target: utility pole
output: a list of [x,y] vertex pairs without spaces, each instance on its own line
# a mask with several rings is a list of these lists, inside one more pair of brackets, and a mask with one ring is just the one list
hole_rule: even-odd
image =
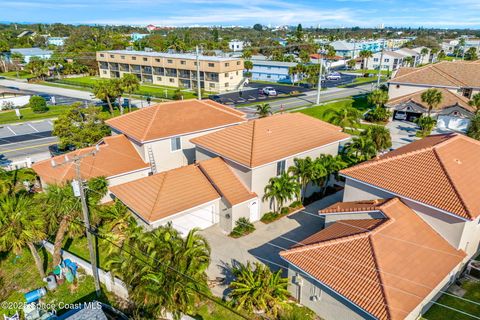
[[197,44],[196,49],[196,63],[197,81],[197,99],[200,100],[202,99],[201,94],[201,88],[200,75],[200,71],[199,54],[199,48]]
[[323,68],[322,67],[323,65],[322,52],[319,52],[319,60],[320,64],[319,69],[318,83],[317,90],[316,102],[317,106],[320,102],[320,99],[322,75]]
[[84,190],[83,181],[81,177],[81,170],[80,165],[83,158],[90,156],[94,156],[98,151],[98,144],[96,150],[87,153],[82,155],[76,155],[70,160],[66,155],[63,163],[57,165],[52,158],[52,166],[54,167],[65,164],[69,163],[73,163],[75,167],[76,179],[75,183],[78,190],[76,190],[75,185],[73,185],[75,197],[77,193],[81,200],[82,209],[83,213],[87,239],[90,257],[90,259],[97,297],[99,297],[101,293],[101,289],[100,284],[95,251],[93,245],[93,241],[90,224],[89,217],[89,212]]
[[380,58],[379,64],[377,83],[377,89],[380,88],[381,72],[383,59],[383,55],[384,51],[382,47]]

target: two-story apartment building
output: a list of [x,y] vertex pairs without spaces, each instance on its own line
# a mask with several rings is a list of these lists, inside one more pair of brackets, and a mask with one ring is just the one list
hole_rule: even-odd
[[380,52],[373,54],[372,58],[368,59],[362,59],[362,62],[367,64],[364,69],[369,69],[374,70],[378,69],[380,64],[382,70],[393,71],[403,66],[404,62],[404,55],[400,54],[395,51],[384,51],[383,54]]
[[341,132],[341,128],[299,113],[288,113],[252,120],[245,123],[192,139],[190,140],[196,147],[196,160],[201,161],[220,156],[246,186],[248,190],[258,195],[260,212],[264,213],[271,210],[271,202],[263,199],[265,186],[269,183],[270,178],[278,176],[284,172],[292,165],[295,158],[304,158],[308,156],[314,158],[322,154],[337,155],[341,143],[349,139],[349,135]]
[[253,66],[252,70],[250,71],[252,80],[268,81],[272,82],[291,83],[299,79],[293,79],[289,72],[289,68],[294,67],[298,64],[294,62],[287,62],[264,60],[252,60]]
[[[143,51],[122,50],[98,51],[96,55],[98,63],[100,77],[105,78],[117,78],[121,77],[126,73],[130,73],[136,75],[141,82],[181,88],[197,88],[197,58],[195,54],[186,54],[151,52]],[[238,58],[226,57],[209,56],[199,55],[200,82],[200,86],[207,91],[220,92],[235,90],[243,83],[243,59]]]
[[443,61],[438,63],[432,64],[417,68],[401,68],[397,71],[392,79],[388,81],[389,85],[389,95],[390,99],[396,98],[402,96],[430,88],[444,88],[469,99],[475,94],[480,92],[480,63],[470,62],[462,62],[458,61],[454,62]]

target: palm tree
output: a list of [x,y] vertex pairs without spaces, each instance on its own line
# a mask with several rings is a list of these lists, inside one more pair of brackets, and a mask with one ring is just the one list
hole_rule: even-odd
[[422,48],[420,52],[422,60],[423,63],[423,61],[424,56],[425,56],[429,54],[429,49],[425,47],[426,48]]
[[477,112],[470,120],[470,122],[468,126],[466,134],[470,137],[477,140],[480,140],[480,113]]
[[283,206],[286,201],[291,201],[299,193],[300,187],[293,176],[289,175],[286,171],[279,176],[270,178],[269,183],[265,186],[263,200],[267,200],[271,201],[274,213],[278,213]]
[[370,125],[366,130],[361,133],[362,136],[365,136],[369,138],[374,142],[376,149],[376,150],[381,151],[388,150],[392,145],[391,137],[389,129],[383,126],[375,125]]
[[261,103],[263,104],[258,104],[256,107],[256,112],[260,119],[268,116],[272,114],[272,110],[270,105],[267,103]]
[[300,196],[296,199],[303,202],[305,196],[306,188],[309,182],[311,182],[313,177],[312,175],[313,171],[313,161],[309,156],[303,159],[299,158],[294,158],[294,165],[288,168],[288,172],[292,174],[296,178],[298,183],[300,187]]
[[322,154],[314,161],[317,162],[325,169],[326,173],[323,186],[322,187],[322,194],[325,195],[328,186],[330,182],[331,176],[337,176],[338,172],[346,167],[347,165],[340,156],[334,156],[327,154]]
[[335,125],[339,126],[343,128],[344,131],[346,127],[355,128],[360,124],[360,120],[361,114],[358,110],[352,107],[344,107],[339,109],[330,109],[325,112],[326,117],[329,122]]
[[[128,94],[129,101],[128,102],[128,107],[130,112],[131,110],[131,94],[138,90],[140,87],[140,82],[137,76],[133,74],[127,73],[126,75],[125,73],[121,79],[121,87],[124,92]],[[123,107],[121,110],[123,111]]]
[[442,92],[437,89],[433,88],[431,88],[422,93],[421,97],[422,101],[428,105],[428,115],[430,118],[431,111],[432,109],[437,107],[442,101],[443,99]]
[[375,107],[383,107],[386,102],[387,104],[388,98],[389,100],[388,94],[389,93],[383,90],[377,89],[375,90],[374,90],[368,95],[368,99],[367,97],[369,103],[375,105]]
[[420,128],[420,135],[423,137],[428,136],[436,125],[436,120],[429,116],[420,116],[422,117],[416,119],[416,121],[415,121]]
[[300,68],[299,70],[298,65],[290,67],[289,66],[288,73],[292,80],[292,85],[295,85],[295,80],[296,76],[299,72]]
[[469,100],[469,105],[475,107],[477,113],[480,109],[480,93],[476,93],[478,94],[473,95],[470,101]]
[[25,190],[25,186],[24,183],[32,184],[36,180],[37,174],[31,169],[24,169],[26,168],[12,170],[8,171],[0,167],[0,194],[11,194],[20,192],[21,190]]
[[[38,202],[41,204],[47,224],[47,232],[50,234],[55,234],[53,258],[53,266],[58,265],[61,261],[61,249],[66,235],[72,238],[82,236],[85,231],[81,224],[71,222],[75,220],[83,220],[83,215],[79,199],[73,193],[73,188],[68,184],[62,186],[56,185],[49,185],[45,192],[38,195]],[[94,217],[91,221],[95,221],[95,217],[98,212],[98,203],[102,197],[106,194],[107,188],[107,184],[105,178],[94,178],[88,182],[88,188],[87,197],[90,213]]]
[[369,50],[362,50],[359,52],[359,56],[363,59],[365,63],[364,64],[363,69],[367,69],[368,63],[368,59],[372,57],[373,57],[373,53]]
[[377,151],[375,144],[370,137],[362,136],[357,137],[353,139],[351,144],[347,148],[347,154],[353,155],[353,156],[361,161],[369,160],[376,155]]
[[248,60],[247,60],[245,61],[244,62],[244,67],[247,71],[248,74],[249,70],[253,69],[253,65],[252,61]]
[[111,116],[114,112],[113,108],[112,103],[117,97],[121,95],[120,82],[116,79],[110,79],[108,80],[102,80],[96,82],[93,88],[93,92],[96,98],[107,102]]
[[32,255],[41,278],[43,279],[45,275],[42,262],[35,247],[34,243],[46,239],[45,228],[45,222],[37,210],[31,196],[21,195],[3,195],[0,199],[0,249],[5,250],[12,250],[17,256],[21,253],[25,247],[28,247]]
[[287,300],[289,294],[287,289],[288,279],[281,276],[281,269],[274,273],[266,266],[258,262],[252,264],[248,261],[246,265],[240,264],[232,269],[232,273],[236,279],[230,283],[230,287],[231,291],[229,295],[232,305],[239,310],[245,310],[250,313],[257,311],[264,312],[270,317],[276,318],[282,303]]
[[456,57],[458,57],[458,53],[461,47],[462,51],[462,60],[464,57],[465,53],[465,49],[464,49],[466,42],[465,38],[462,37],[459,41],[458,45],[457,54],[456,52]]
[[[164,316],[166,312],[172,312],[175,318],[179,319],[182,313],[190,313],[194,311],[195,304],[201,297],[198,292],[209,294],[206,272],[210,262],[210,248],[205,238],[198,234],[198,229],[191,230],[184,239],[178,231],[169,224],[148,232],[144,232],[128,238],[123,245],[126,250],[119,250],[115,253],[108,256],[107,267],[127,284],[131,300],[149,314],[148,318],[157,318]],[[127,253],[132,250],[143,253],[144,259],[139,259],[135,256]]]
[[412,67],[410,66],[412,66],[414,61],[413,57],[409,56],[408,56],[403,59],[404,65]]

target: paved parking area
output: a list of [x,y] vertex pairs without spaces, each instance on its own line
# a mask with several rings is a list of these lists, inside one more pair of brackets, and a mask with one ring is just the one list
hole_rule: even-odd
[[411,122],[394,120],[394,121],[389,122],[386,126],[390,131],[391,136],[392,140],[392,149],[396,149],[402,146],[410,143],[418,139],[415,134],[418,128],[415,124]]
[[282,269],[286,273],[286,263],[280,258],[279,253],[323,228],[323,218],[315,214],[321,209],[342,200],[343,194],[343,190],[311,204],[304,210],[278,220],[269,224],[265,224],[261,222],[254,223],[256,229],[253,233],[238,239],[234,239],[227,236],[223,232],[217,225],[199,232],[206,237],[211,247],[211,263],[207,271],[208,279],[225,278],[225,284],[215,286],[211,291],[216,295],[221,297],[227,294],[227,285],[231,280],[230,270],[231,266],[239,262],[244,263],[248,261],[259,261],[268,265],[274,270]]
[[29,140],[32,140],[51,136],[51,132],[53,128],[52,120],[44,120],[34,121],[12,124],[0,125],[0,145],[5,144]]

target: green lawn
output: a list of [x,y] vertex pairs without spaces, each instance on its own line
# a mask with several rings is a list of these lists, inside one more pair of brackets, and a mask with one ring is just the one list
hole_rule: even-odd
[[2,111],[0,113],[0,124],[5,124],[10,123],[21,122],[51,118],[57,117],[64,112],[68,110],[69,106],[61,105],[56,106],[50,106],[48,111],[44,113],[35,113],[29,108],[24,108],[20,109],[21,119],[18,119],[14,110]]
[[[150,84],[142,84],[139,89],[135,94],[139,95],[156,97],[157,98],[161,98],[172,99],[175,92],[178,88],[173,87],[161,86]],[[90,90],[94,85],[97,81],[102,80],[102,78],[93,76],[86,77],[82,77],[68,78],[57,80],[54,83],[50,82],[50,85],[55,85],[59,84],[76,86],[86,88],[90,91]],[[183,95],[185,100],[197,97],[193,91],[182,90]]]
[[357,97],[353,97],[345,99],[338,101],[328,103],[306,108],[298,111],[299,112],[303,113],[321,120],[327,121],[328,117],[327,110],[336,109],[341,109],[347,107],[353,107],[363,112],[369,109],[369,105],[365,96],[359,96]]
[[[374,74],[378,74],[378,70],[372,69],[364,70],[366,69],[361,69],[357,70],[348,70],[348,72],[359,73],[363,74],[366,73]],[[384,75],[389,75],[387,74],[392,73],[387,70],[381,70],[381,73]]]
[[[457,320],[471,320],[472,317],[447,308],[437,304],[435,304],[423,315],[423,319],[434,320],[454,319]],[[480,316],[480,305],[447,295],[443,295],[436,301],[440,304],[448,306],[476,316]],[[470,281],[465,283],[461,286],[468,291],[463,298],[480,303],[480,282]]]
[[8,72],[0,73],[0,76],[11,78],[15,78],[26,79],[34,78],[35,76],[28,72],[24,71],[12,71]]
[[[24,250],[17,258],[14,254],[4,254],[0,256],[0,277],[4,283],[0,287],[0,301],[17,302],[25,302],[24,293],[37,289],[46,285],[40,278],[29,250]],[[41,301],[45,303],[57,303],[61,302],[68,303],[74,303],[90,301],[96,299],[93,277],[84,274],[81,270],[80,275],[76,284],[71,284],[65,283],[61,285],[54,291],[50,291]],[[51,271],[51,256],[44,249],[40,251],[40,256],[44,261],[44,265],[48,265],[47,272]],[[16,310],[9,309],[7,310],[0,308],[0,314],[13,315]],[[98,300],[110,304],[109,299],[114,300],[116,299],[108,293],[109,297],[103,296]]]
[[[76,238],[73,242],[71,239],[67,239],[64,244],[63,249],[79,257],[86,261],[90,261],[90,258],[88,248],[87,239],[85,236],[80,238]],[[105,270],[109,270],[106,266],[107,258],[105,252],[108,243],[104,240],[97,238],[99,247],[97,258],[98,266]]]
[[[377,82],[378,80],[379,79],[375,76],[376,77],[358,77],[354,79],[352,83],[347,84],[338,86],[340,88],[345,88],[362,84],[373,83]],[[381,77],[381,82],[385,81],[386,79],[386,77]]]

